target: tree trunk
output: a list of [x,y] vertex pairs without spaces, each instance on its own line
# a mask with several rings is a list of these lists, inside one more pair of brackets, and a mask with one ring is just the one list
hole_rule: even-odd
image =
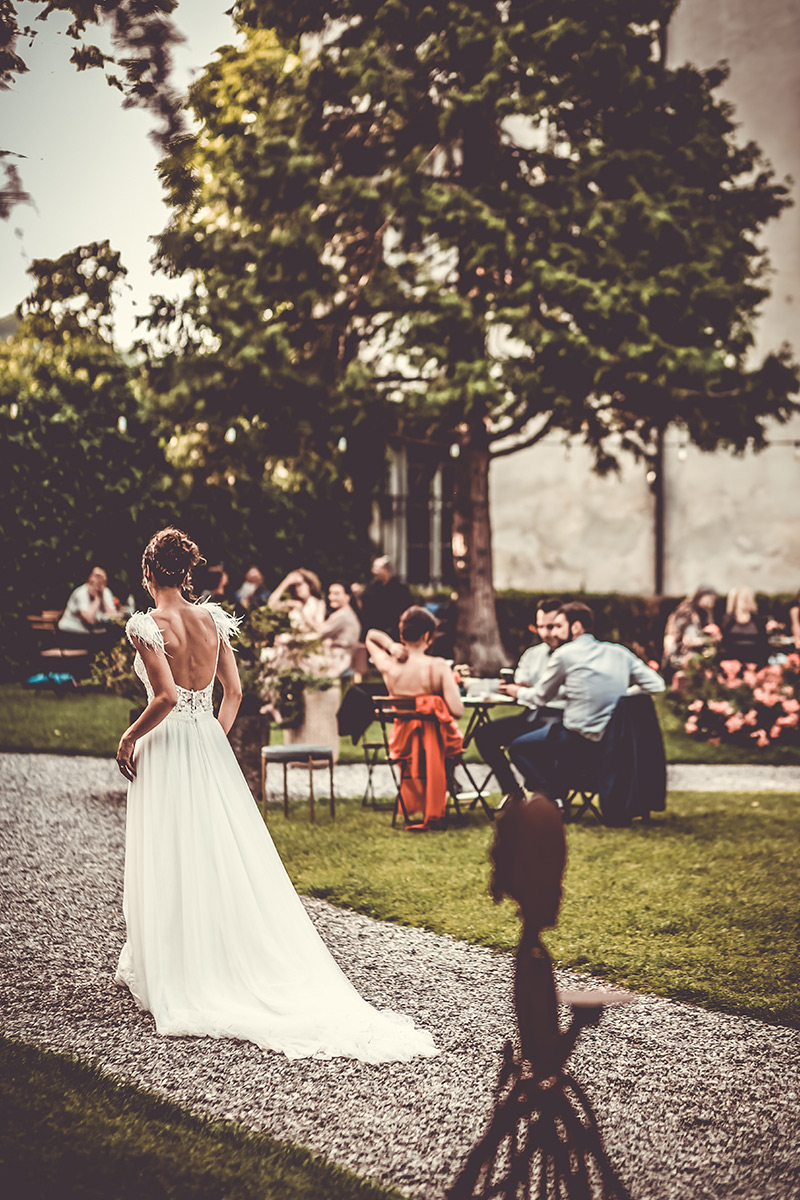
[[493,675],[510,660],[502,644],[496,614],[493,581],[492,546],[488,496],[489,448],[485,429],[482,424],[472,428],[462,442],[456,465],[456,485],[453,514],[453,552],[458,594],[458,616],[455,653],[457,661],[468,663],[475,675]]

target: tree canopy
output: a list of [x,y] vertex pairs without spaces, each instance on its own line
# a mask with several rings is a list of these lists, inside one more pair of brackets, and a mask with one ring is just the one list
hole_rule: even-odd
[[4,513],[2,539],[5,560],[14,566],[5,573],[0,604],[5,667],[23,652],[17,624],[22,614],[44,607],[62,607],[71,589],[86,578],[94,562],[108,568],[114,587],[136,588],[135,549],[151,526],[170,483],[154,432],[142,413],[138,373],[114,348],[110,327],[113,292],[126,273],[117,255],[106,242],[81,247],[55,260],[36,260],[29,268],[36,285],[19,311],[20,321],[15,333],[0,345],[0,428],[6,452],[0,486],[0,504]]
[[[460,541],[461,653],[497,660],[499,647],[491,604],[491,546],[486,483],[490,458],[533,444],[555,428],[587,441],[600,471],[612,469],[621,450],[648,457],[666,425],[677,422],[702,449],[763,444],[766,421],[790,416],[798,376],[785,346],[754,362],[754,326],[769,285],[760,231],[789,201],[755,144],[738,144],[731,109],[717,94],[726,70],[666,66],[662,44],[674,0],[504,0],[367,4],[364,0],[241,0],[234,6],[243,44],[225,48],[190,93],[201,134],[164,163],[165,182],[174,189],[175,217],[160,241],[159,265],[193,280],[189,300],[156,316],[183,343],[170,401],[186,419],[197,405],[217,423],[258,419],[264,455],[326,454],[344,438],[364,452],[357,433],[411,435],[460,453],[454,527]],[[359,483],[352,452],[340,464]],[[184,189],[187,168],[196,184],[190,199]]]

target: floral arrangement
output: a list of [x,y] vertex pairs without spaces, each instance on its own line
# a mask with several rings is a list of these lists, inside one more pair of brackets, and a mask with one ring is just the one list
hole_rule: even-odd
[[730,660],[714,661],[703,655],[690,661],[685,671],[677,673],[673,680],[671,707],[685,717],[685,732],[699,740],[765,747],[771,745],[800,745],[800,653],[791,653],[782,664],[772,664],[759,669]]
[[325,666],[321,640],[298,632],[293,628],[288,614],[263,606],[251,610],[240,628],[239,639],[241,650],[239,669],[245,691],[258,697],[261,703],[260,712],[267,715],[284,728],[296,728],[302,723],[304,712],[304,694],[306,690],[322,691],[332,687],[339,680],[323,674]]

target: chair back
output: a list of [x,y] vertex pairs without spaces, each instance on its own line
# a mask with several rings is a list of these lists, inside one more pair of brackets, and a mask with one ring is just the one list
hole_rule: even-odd
[[374,696],[373,701],[375,718],[383,724],[389,724],[397,720],[403,721],[416,720],[422,722],[439,721],[433,712],[418,712],[416,706],[416,697]]

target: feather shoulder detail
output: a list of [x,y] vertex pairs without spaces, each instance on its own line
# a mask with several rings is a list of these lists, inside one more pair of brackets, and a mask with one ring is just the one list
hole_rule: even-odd
[[209,600],[199,601],[198,606],[209,612],[216,626],[219,636],[227,641],[237,637],[242,618],[230,614],[217,603]]
[[126,633],[128,640],[132,642],[134,637],[150,649],[165,649],[163,634],[150,612],[136,612],[129,619],[126,625]]

